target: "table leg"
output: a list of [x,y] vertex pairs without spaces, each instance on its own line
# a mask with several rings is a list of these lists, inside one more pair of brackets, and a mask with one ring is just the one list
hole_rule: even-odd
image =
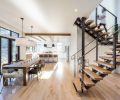
[[8,86],[8,78],[3,77],[3,84],[4,86]]
[[25,67],[23,70],[23,86],[26,86],[27,84],[27,69]]

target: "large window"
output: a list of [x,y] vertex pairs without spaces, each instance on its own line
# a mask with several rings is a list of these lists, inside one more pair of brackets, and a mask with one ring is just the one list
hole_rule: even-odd
[[1,65],[8,63],[8,39],[4,38],[1,38]]
[[[0,59],[1,57],[0,62],[0,68],[3,64],[10,63],[13,61],[16,61],[19,55],[19,47],[17,47],[15,43],[15,39],[12,39],[14,38],[18,38],[19,36],[19,34],[10,30],[6,29],[2,27],[0,27]],[[13,37],[13,38],[9,38],[12,37]]]
[[15,46],[15,41],[12,41],[12,61],[16,61],[17,49],[16,44]]
[[12,32],[12,37],[17,38],[19,37],[19,34],[15,32]]
[[0,27],[0,34],[4,36],[10,36],[10,31],[4,28]]

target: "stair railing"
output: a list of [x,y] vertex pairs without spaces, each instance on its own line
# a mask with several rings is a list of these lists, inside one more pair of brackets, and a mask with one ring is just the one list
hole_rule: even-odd
[[[82,49],[79,50],[71,56],[71,60],[74,60],[73,64],[74,62],[74,78],[75,78],[77,74],[76,75],[77,71],[77,66],[81,57],[78,58],[79,53],[81,53]],[[85,49],[86,48],[91,44],[96,41],[95,39],[93,40],[87,44],[85,45]],[[110,30],[116,26],[117,25],[114,25],[112,26],[107,30]],[[91,50],[86,53],[87,54],[96,48],[96,46],[91,49]],[[110,34],[112,35],[108,36],[105,40],[106,40],[114,34]],[[107,44],[106,43],[106,45],[107,45]]]
[[[81,90],[83,94],[84,88],[84,82],[83,84],[84,79],[84,75],[85,61],[85,55],[86,55],[96,48],[96,46],[99,46],[100,44],[100,43],[94,47],[86,53],[85,52],[85,20],[83,18],[82,22],[81,20],[82,26],[80,26],[82,29],[82,56],[78,59],[83,61],[80,62],[82,62],[81,66],[82,65],[81,69],[82,67],[81,71],[82,75],[81,73],[81,80],[80,78],[81,84]],[[115,30],[115,32],[113,34],[106,38],[104,39],[106,40],[113,35],[113,56],[114,54],[113,59],[113,64],[115,69],[116,67],[116,35],[117,37],[119,30],[120,32],[120,29],[116,30],[118,31]],[[118,24],[113,25],[116,27],[116,25],[118,29]],[[99,37],[98,36],[98,38],[99,38]],[[75,64],[75,66],[76,66],[76,65]]]
[[[89,51],[85,53],[86,54],[82,56],[85,56],[96,48],[96,46],[94,46],[94,47],[89,50]],[[117,31],[110,35],[110,37],[113,36],[119,32],[120,32],[120,27]],[[81,57],[79,58],[77,59],[80,60],[83,58]],[[106,41],[109,37],[104,40]],[[108,45],[110,43],[105,44]],[[97,44],[100,45],[100,44],[101,43]],[[114,46],[113,49],[114,51]],[[114,41],[114,40],[113,39],[113,41]],[[116,67],[115,66],[115,68],[116,68]]]
[[[114,17],[114,25],[116,25],[115,30],[116,32],[118,29],[117,23],[118,24],[117,20],[117,16],[110,11],[105,7],[103,5],[99,4],[100,5],[96,8],[95,19],[96,17],[95,21],[96,19],[96,24],[98,24],[98,19],[97,21],[98,17],[98,8],[99,6],[104,9],[107,11],[105,12],[107,12]],[[117,40],[115,41],[118,41],[118,38],[116,38]]]
[[[80,27],[78,22],[78,24],[77,27],[78,25],[82,30],[82,50],[81,50],[78,52],[82,51],[82,56],[78,59],[82,61],[82,62],[81,66],[82,64],[81,74],[82,74],[80,79],[81,83],[81,91],[83,94],[84,86],[84,82],[83,84],[84,80],[84,75],[85,61],[85,56],[89,53],[96,48],[96,60],[98,60],[98,47],[100,44],[98,40],[99,36],[100,35],[97,35],[96,44],[96,46],[92,48],[92,49],[85,53],[85,27],[86,29],[85,24],[85,19],[86,21],[85,17],[82,17],[80,21],[82,21],[79,23],[81,23]],[[115,69],[116,67],[116,44],[118,41],[118,33],[120,30],[119,28],[118,30],[117,16],[116,16],[111,12],[107,9],[101,5],[99,5],[103,8],[110,14],[115,18],[115,30],[114,28],[115,32],[111,35],[113,35],[113,63]],[[97,7],[96,10],[96,26],[97,24],[97,16],[98,18],[97,11]],[[106,41],[108,38],[105,38]],[[78,53],[74,54],[77,55],[77,54]]]
[[[71,56],[71,60],[73,60],[76,55],[83,50],[81,49],[79,50]],[[93,40],[87,44],[86,43],[85,48],[89,46],[89,45],[95,41],[95,39]]]
[[[90,50],[88,52],[84,53],[84,55],[81,56],[79,60],[82,60],[82,66],[81,71],[82,75],[80,80],[81,82],[81,91],[83,94],[84,88],[84,82],[83,84],[84,80],[84,75],[85,61],[85,56],[89,53],[96,48],[96,46],[94,47]],[[116,68],[116,63],[117,65],[116,60],[116,45],[117,41],[116,43],[116,37],[118,34],[119,31],[120,33],[120,29],[116,30],[118,31],[114,31],[116,32],[112,34],[113,36],[113,65],[115,70]],[[101,44],[99,42],[99,44],[97,46]],[[107,39],[108,38],[104,39],[107,40]],[[84,52],[84,48],[83,51]]]

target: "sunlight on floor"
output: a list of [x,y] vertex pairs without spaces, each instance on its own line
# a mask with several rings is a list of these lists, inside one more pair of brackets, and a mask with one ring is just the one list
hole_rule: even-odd
[[40,79],[48,79],[52,76],[53,72],[54,71],[43,71],[41,76]]
[[56,73],[57,77],[62,78],[63,76],[63,66],[62,62],[59,62],[58,64],[58,68]]
[[[54,67],[50,70],[51,69],[42,71],[41,76],[40,75],[39,79],[49,79],[51,77],[57,66],[57,64],[52,66]],[[49,67],[49,66],[48,65],[48,67]]]

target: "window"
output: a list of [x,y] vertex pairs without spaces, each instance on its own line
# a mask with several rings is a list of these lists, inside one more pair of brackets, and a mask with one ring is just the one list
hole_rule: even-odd
[[19,34],[15,32],[12,32],[12,37],[17,38],[19,37]]
[[12,61],[16,61],[17,48],[15,44],[15,41],[12,41]]
[[8,30],[4,28],[0,28],[0,34],[4,36],[10,36],[10,30]]
[[8,63],[8,39],[4,38],[1,38],[1,65]]
[[10,36],[14,38],[18,38],[19,37],[19,33],[14,32],[10,30],[6,29],[2,27],[0,27],[0,36],[1,34],[0,39],[0,68],[1,70],[1,66],[4,64],[9,63],[13,61],[19,60],[19,47],[16,47],[15,40],[16,39],[9,38]]

